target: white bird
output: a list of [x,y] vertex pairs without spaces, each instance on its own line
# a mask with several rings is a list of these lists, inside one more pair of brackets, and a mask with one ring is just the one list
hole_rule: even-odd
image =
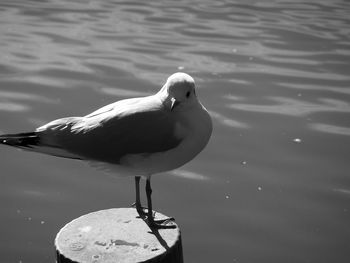
[[[162,228],[167,226],[155,220],[152,209],[151,191],[151,175],[162,172],[172,170],[181,166],[193,159],[207,144],[212,132],[212,124],[210,116],[205,108],[198,99],[195,92],[195,83],[192,77],[185,73],[179,72],[170,76],[159,92],[150,96],[121,100],[103,107],[83,117],[70,117],[54,120],[38,128],[34,132],[0,135],[0,143],[28,150],[61,157],[85,160],[94,166],[111,171],[115,171],[119,175],[130,175],[135,176],[136,199],[135,206],[140,216],[146,219],[150,227]],[[146,214],[141,205],[139,189],[140,177],[146,178],[146,191],[148,207]]]

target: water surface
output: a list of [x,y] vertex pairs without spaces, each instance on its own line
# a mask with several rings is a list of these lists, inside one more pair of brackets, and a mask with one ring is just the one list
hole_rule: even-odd
[[[175,172],[153,177],[154,208],[175,218],[182,229],[185,262],[233,262],[349,262],[350,258],[350,149],[350,4],[346,0],[272,1],[96,1],[36,1],[4,0],[0,4],[0,132],[5,133],[31,130],[55,118],[89,113],[99,107],[123,98],[151,94],[157,91],[169,75],[177,71],[185,71],[195,78],[199,96],[212,115],[215,129],[209,145],[195,160]],[[128,206],[134,199],[133,178],[120,179],[105,175],[80,162],[20,151],[1,146],[0,205],[2,209],[0,220],[0,246],[1,262],[54,262],[53,240],[59,229],[67,222],[85,213],[107,208]]]

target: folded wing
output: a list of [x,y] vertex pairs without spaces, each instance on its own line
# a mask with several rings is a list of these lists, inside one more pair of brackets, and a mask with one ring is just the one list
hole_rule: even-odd
[[175,147],[181,142],[182,138],[177,137],[174,132],[176,123],[172,118],[171,114],[154,101],[149,101],[153,98],[132,99],[121,101],[104,107],[84,117],[72,117],[59,119],[51,122],[37,129],[37,132],[13,135],[5,135],[0,138],[3,144],[62,157],[80,159],[85,159],[113,163],[118,164],[121,158],[129,154],[142,154],[146,155],[156,152],[163,152],[171,149]]

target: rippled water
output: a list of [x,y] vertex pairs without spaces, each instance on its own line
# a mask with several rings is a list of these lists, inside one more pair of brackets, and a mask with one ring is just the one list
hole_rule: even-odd
[[[105,104],[131,96],[140,96],[156,92],[168,75],[179,70],[187,72],[195,78],[200,98],[210,111],[214,121],[214,132],[209,145],[201,155],[179,171],[153,178],[154,205],[157,210],[175,217],[182,230],[185,261],[193,262],[349,262],[350,258],[350,56],[350,3],[344,0],[274,1],[121,1],[104,0],[44,1],[4,0],[0,4],[0,132],[30,131],[39,125],[59,117],[85,114]],[[53,240],[58,230],[67,222],[85,213],[106,208],[127,206],[134,201],[133,178],[120,179],[106,176],[80,162],[24,152],[0,146],[1,161],[0,190],[0,262],[54,262]]]

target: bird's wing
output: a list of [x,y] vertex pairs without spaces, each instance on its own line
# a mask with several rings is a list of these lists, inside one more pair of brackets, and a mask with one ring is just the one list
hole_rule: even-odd
[[[175,134],[176,125],[176,121],[171,113],[163,108],[161,104],[156,98],[150,97],[124,100],[104,107],[84,117],[72,117],[55,120],[43,126],[38,128],[36,132],[41,139],[36,147],[49,147],[53,150],[56,149],[60,151],[60,156],[64,157],[62,151],[68,152],[66,157],[77,156],[82,159],[87,159],[106,162],[118,163],[123,156],[130,154],[147,154],[166,151],[176,147],[183,139]],[[46,152],[53,155],[58,155],[51,152]]]

